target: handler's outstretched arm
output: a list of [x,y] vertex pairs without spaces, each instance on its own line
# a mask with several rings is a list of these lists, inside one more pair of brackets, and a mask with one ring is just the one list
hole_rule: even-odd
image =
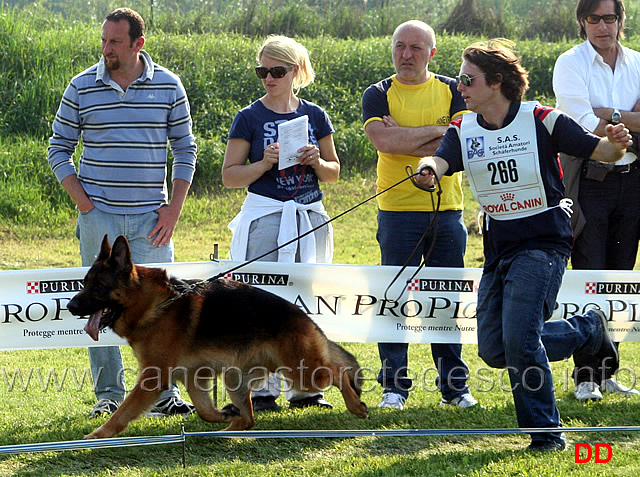
[[607,125],[605,129],[606,137],[601,138],[598,144],[590,158],[594,160],[605,162],[614,162],[622,158],[626,152],[626,148],[632,146],[632,139],[628,131],[622,123],[615,125]]
[[447,161],[438,156],[431,156],[429,157],[425,157],[421,159],[418,165],[418,171],[421,173],[415,177],[416,182],[422,186],[428,188],[432,187],[435,183],[434,172],[438,179],[438,180],[448,171],[449,165]]

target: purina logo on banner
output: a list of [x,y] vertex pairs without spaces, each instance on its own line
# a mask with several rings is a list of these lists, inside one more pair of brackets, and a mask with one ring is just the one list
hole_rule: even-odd
[[585,294],[608,295],[636,295],[640,294],[640,282],[585,282]]
[[31,281],[27,282],[26,287],[27,294],[38,294],[40,293],[39,286],[39,282],[37,281]]
[[84,285],[84,282],[81,278],[76,280],[60,280],[38,281],[26,281],[26,288],[27,294],[41,294],[64,293],[76,293],[83,289]]
[[287,286],[289,282],[289,274],[259,273],[237,273],[235,272],[226,274],[224,278],[238,281],[255,286],[262,286],[266,285],[279,286]]
[[476,289],[473,280],[459,280],[437,279],[420,279],[416,278],[407,282],[407,290],[412,291],[447,292],[462,293],[473,293]]

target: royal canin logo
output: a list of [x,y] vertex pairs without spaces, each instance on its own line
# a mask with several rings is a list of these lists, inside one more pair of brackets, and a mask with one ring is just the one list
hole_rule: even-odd
[[515,194],[513,193],[505,193],[501,195],[500,196],[500,197],[504,202],[509,201],[513,201],[515,197]]

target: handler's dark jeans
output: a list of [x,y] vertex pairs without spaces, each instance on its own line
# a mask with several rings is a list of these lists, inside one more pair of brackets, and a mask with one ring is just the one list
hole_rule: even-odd
[[[575,354],[590,356],[599,350],[603,337],[604,329],[600,318],[592,311],[563,320],[544,321],[551,315],[566,266],[567,258],[554,251],[538,250],[527,250],[501,260],[495,270],[484,271],[479,285],[477,313],[479,355],[490,367],[508,369],[518,424],[522,428],[561,427],[560,416],[556,406],[552,374],[549,362],[563,360]],[[533,433],[531,441],[564,441],[563,433]]]
[[[409,257],[434,216],[433,212],[400,212],[379,210],[377,238],[381,251],[381,265],[403,265]],[[427,260],[427,267],[464,267],[464,256],[467,240],[467,230],[462,217],[462,211],[440,211],[437,216],[438,227],[433,249]],[[433,343],[431,347],[434,362],[439,374],[436,384],[445,399],[449,400],[468,392],[467,380],[469,373],[468,368],[461,355],[462,344],[439,344]],[[390,392],[401,394],[406,400],[413,381],[407,376],[408,360],[408,343],[379,343],[378,347],[382,365],[377,380],[383,387],[385,393]],[[415,255],[410,264],[414,267],[418,265],[431,246],[434,237],[430,234],[425,241],[421,250]]]

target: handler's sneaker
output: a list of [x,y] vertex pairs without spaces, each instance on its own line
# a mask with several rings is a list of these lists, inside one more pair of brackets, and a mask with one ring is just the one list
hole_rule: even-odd
[[574,394],[575,398],[579,401],[585,401],[590,400],[594,401],[603,399],[600,389],[599,385],[593,382],[587,382],[582,382],[576,385],[574,390]]
[[478,401],[469,393],[466,393],[462,395],[449,400],[442,398],[440,405],[442,407],[449,405],[450,406],[454,406],[460,408],[469,408],[478,405]]
[[108,415],[112,414],[117,410],[121,403],[120,402],[104,398],[106,399],[101,399],[97,402],[89,413],[87,417],[94,418],[103,415]]
[[628,387],[624,385],[619,382],[614,378],[603,380],[601,390],[607,392],[614,393],[626,396],[636,396],[640,395],[640,391]]
[[406,399],[401,395],[393,392],[383,393],[382,401],[376,406],[379,408],[390,408],[399,410],[403,410]]
[[567,450],[566,438],[563,432],[559,440],[545,441],[532,441],[530,445],[526,448],[530,451],[537,452],[548,452],[563,451]]
[[149,412],[145,415],[148,417],[165,417],[179,415],[183,417],[187,417],[195,411],[195,407],[191,404],[181,399],[181,396],[172,396],[156,402]]

